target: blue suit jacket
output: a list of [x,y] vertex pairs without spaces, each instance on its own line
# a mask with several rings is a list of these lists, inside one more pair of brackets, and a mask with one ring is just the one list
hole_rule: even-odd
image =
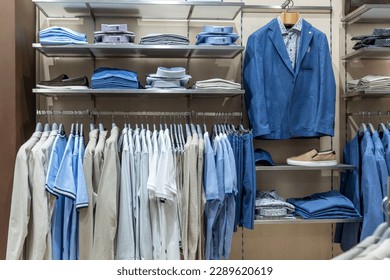
[[277,20],[273,20],[252,34],[248,39],[244,63],[243,79],[246,92],[245,98],[249,119],[253,130],[254,137],[259,137],[267,139],[285,139],[299,137],[317,137],[334,134],[335,98],[335,82],[326,35],[312,26],[307,21],[303,20],[300,42],[295,70],[293,70]]

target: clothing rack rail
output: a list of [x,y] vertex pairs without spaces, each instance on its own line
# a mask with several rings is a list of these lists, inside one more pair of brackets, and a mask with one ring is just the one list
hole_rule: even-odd
[[358,112],[347,112],[347,116],[358,116],[363,117],[378,116],[382,116],[387,117],[385,116],[390,116],[390,111],[360,111]]
[[242,112],[199,112],[195,111],[175,112],[160,112],[140,111],[136,112],[126,111],[105,111],[91,110],[77,111],[79,110],[71,111],[68,110],[64,111],[42,110],[37,110],[36,113],[37,116],[67,115],[68,117],[70,115],[75,117],[80,116],[125,116],[144,117],[148,116],[175,117],[208,117],[223,118],[242,117]]

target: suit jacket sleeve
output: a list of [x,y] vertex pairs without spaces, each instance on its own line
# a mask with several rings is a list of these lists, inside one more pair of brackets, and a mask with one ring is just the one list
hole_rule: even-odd
[[319,91],[320,95],[317,114],[316,131],[319,133],[332,136],[334,135],[335,104],[336,87],[331,58],[327,40],[325,34],[322,39],[319,57],[320,61],[320,89]]
[[268,118],[264,85],[264,70],[263,59],[256,49],[256,45],[259,49],[262,47],[257,45],[261,42],[253,35],[248,38],[246,50],[243,75],[245,92],[245,101],[247,108],[249,120],[252,125],[254,137],[267,134],[271,133]]

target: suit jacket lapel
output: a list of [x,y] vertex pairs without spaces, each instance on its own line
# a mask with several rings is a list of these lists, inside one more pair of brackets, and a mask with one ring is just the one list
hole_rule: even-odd
[[303,20],[302,21],[302,25],[300,48],[299,46],[297,61],[295,69],[295,75],[299,72],[302,61],[307,51],[311,41],[313,37],[313,32],[312,27],[307,21]]
[[279,55],[282,59],[286,66],[294,76],[294,71],[288,54],[287,52],[285,43],[284,43],[278,23],[276,19],[275,18],[269,26],[269,30],[268,35],[272,42]]

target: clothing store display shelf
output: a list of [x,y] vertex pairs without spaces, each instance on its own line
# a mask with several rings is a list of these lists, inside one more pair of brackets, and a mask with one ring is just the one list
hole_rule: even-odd
[[357,92],[349,93],[342,95],[342,98],[345,99],[355,99],[374,98],[390,98],[390,90],[366,90],[364,91],[359,91]]
[[358,8],[341,19],[341,21],[349,24],[356,23],[390,23],[390,4],[364,4]]
[[357,60],[364,59],[372,59],[389,60],[390,58],[390,47],[364,47],[364,48],[354,51],[342,57],[342,60],[347,61]]
[[243,2],[202,1],[146,1],[134,1],[123,0],[119,1],[99,0],[32,0],[35,4],[46,17],[53,18],[86,17],[120,17],[150,19],[171,20],[234,20],[241,11],[244,4]]
[[34,94],[50,97],[81,97],[85,96],[104,97],[143,97],[141,96],[150,97],[152,96],[157,97],[203,97],[201,98],[210,97],[233,97],[237,96],[244,95],[245,91],[244,90],[210,89],[140,89],[84,89],[80,90],[62,89],[45,89],[37,88],[32,90]]
[[254,222],[255,226],[256,224],[260,225],[261,224],[271,224],[269,225],[276,224],[323,224],[344,223],[352,223],[361,222],[362,218],[337,219],[305,219],[296,216],[295,219],[282,219],[284,218],[278,219],[273,219],[255,220]]
[[[246,13],[280,13],[286,10],[282,9],[281,6],[259,5],[245,5],[243,8],[243,12]],[[331,14],[332,12],[332,7],[330,6],[293,6],[290,11],[297,11],[300,13],[307,14],[311,13],[314,14]]]
[[339,171],[355,169],[356,168],[354,165],[342,164],[337,164],[339,165],[331,166],[303,166],[285,165],[265,166],[256,166],[256,171],[306,171],[319,170],[317,171],[326,170],[341,170]]
[[43,46],[39,43],[34,43],[32,48],[34,48],[47,57],[83,57],[106,58],[120,57],[147,58],[229,58],[233,58],[244,51],[244,47],[239,45],[225,46],[188,45],[150,45],[128,44],[96,44],[74,45],[57,45]]

